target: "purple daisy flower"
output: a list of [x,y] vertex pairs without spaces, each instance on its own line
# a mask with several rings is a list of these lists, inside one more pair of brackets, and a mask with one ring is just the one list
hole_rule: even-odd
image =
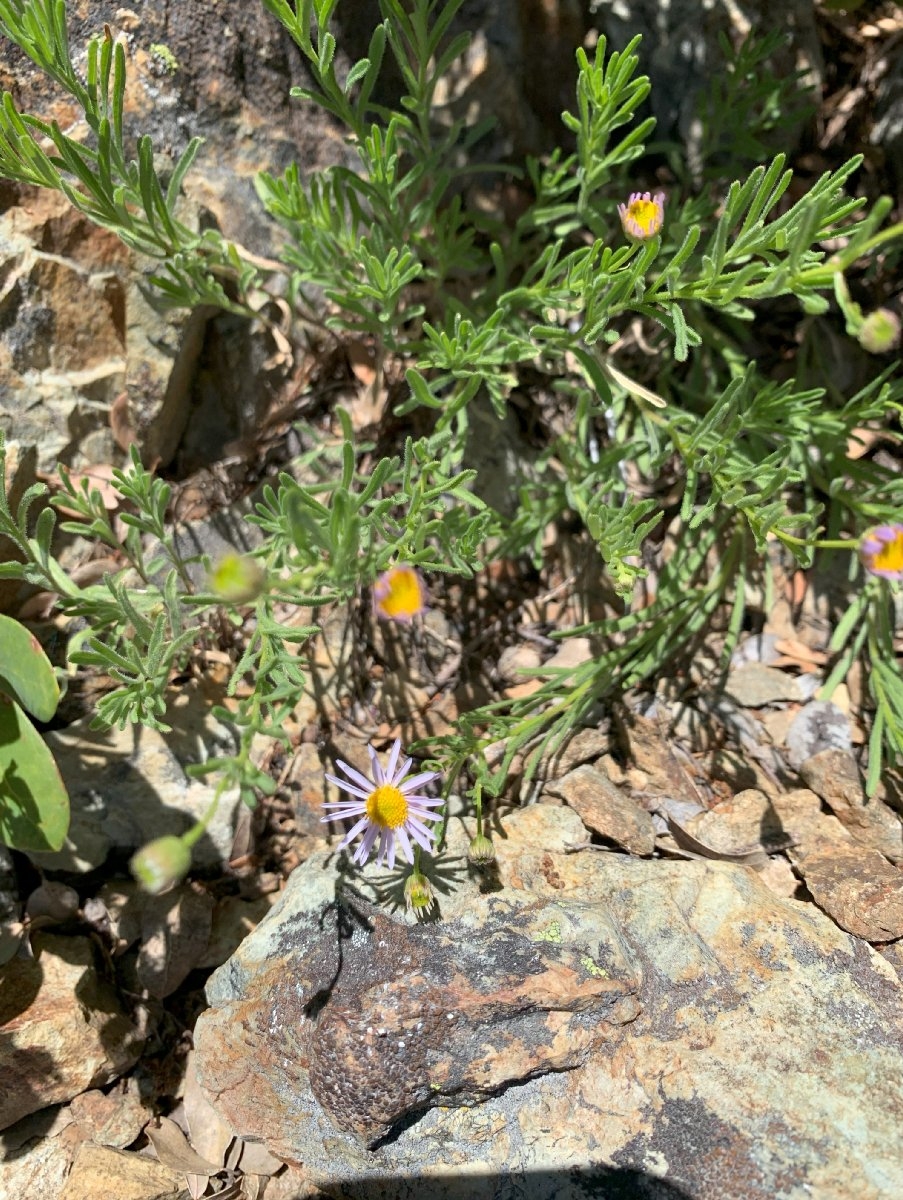
[[382,767],[373,748],[368,746],[373,778],[369,779],[340,759],[336,765],[350,778],[350,783],[327,773],[326,778],[354,798],[325,804],[324,808],[332,811],[321,820],[329,822],[358,817],[338,848],[343,850],[362,832],[362,838],[352,857],[352,861],[361,865],[366,862],[378,837],[377,866],[388,860],[389,869],[394,867],[397,843],[408,862],[414,864],[414,854],[411,839],[429,853],[436,836],[423,822],[439,820],[440,814],[429,810],[442,807],[445,801],[418,793],[416,789],[438,777],[439,772],[429,771],[406,777],[413,761],[409,756],[399,765],[401,739],[395,739],[386,769]]
[[648,192],[643,193],[635,192],[630,195],[628,204],[618,204],[618,210],[624,232],[631,238],[638,241],[647,240],[659,233],[664,221],[664,204],[666,198],[664,192],[657,192],[654,196]]
[[413,567],[406,565],[397,565],[380,574],[373,587],[373,598],[374,610],[379,618],[403,624],[410,624],[415,616],[419,616],[427,611],[427,595],[425,585],[418,571]]
[[895,522],[890,524],[875,527],[868,531],[861,540],[859,550],[861,560],[866,569],[873,575],[892,580],[903,580],[903,524]]

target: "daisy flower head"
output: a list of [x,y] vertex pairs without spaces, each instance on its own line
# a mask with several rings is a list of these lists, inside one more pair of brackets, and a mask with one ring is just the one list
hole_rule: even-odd
[[425,612],[427,607],[427,595],[425,586],[419,572],[411,566],[401,565],[390,568],[381,574],[376,581],[373,588],[373,601],[375,614],[382,619],[404,624],[410,624],[413,618]]
[[859,552],[861,560],[867,571],[876,576],[892,580],[903,580],[903,523],[896,522],[875,527],[866,533],[860,541]]
[[427,771],[407,777],[413,761],[409,756],[399,765],[401,739],[395,739],[386,768],[381,765],[374,749],[368,746],[372,778],[368,778],[341,760],[336,763],[349,780],[327,774],[325,778],[352,797],[325,804],[328,814],[322,818],[323,822],[339,821],[348,818],[357,818],[337,849],[342,850],[361,834],[361,840],[352,857],[353,862],[363,866],[378,839],[377,866],[387,860],[390,869],[394,867],[397,846],[410,865],[415,861],[412,840],[427,852],[431,851],[436,834],[425,823],[439,820],[440,814],[431,810],[441,808],[444,802],[441,798],[430,798],[417,790],[438,777],[439,772]]
[[627,204],[619,204],[618,208],[623,230],[629,238],[639,241],[648,240],[660,232],[664,219],[665,193],[657,192],[654,196],[648,192],[642,193],[636,192],[631,194]]

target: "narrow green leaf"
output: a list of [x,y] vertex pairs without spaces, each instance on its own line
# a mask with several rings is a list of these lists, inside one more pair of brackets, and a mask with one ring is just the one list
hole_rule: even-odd
[[166,206],[169,212],[173,212],[180,193],[182,183],[188,171],[191,167],[203,142],[201,137],[193,137],[183,152],[175,166],[168,184],[166,194]]

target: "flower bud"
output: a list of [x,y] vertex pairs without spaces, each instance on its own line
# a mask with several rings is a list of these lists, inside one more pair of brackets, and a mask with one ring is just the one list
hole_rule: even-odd
[[496,857],[494,846],[491,840],[484,835],[478,834],[471,840],[468,851],[468,859],[471,864],[478,867],[486,867],[495,861]]
[[222,557],[210,572],[209,581],[211,590],[227,602],[238,604],[250,603],[260,595],[265,585],[266,573],[258,561],[250,556],[230,553]]
[[432,886],[426,876],[415,869],[408,877],[405,884],[404,893],[408,913],[415,911],[422,911],[428,908],[434,899],[434,894]]
[[186,875],[191,863],[191,851],[179,837],[170,835],[158,838],[148,843],[135,853],[130,862],[131,871],[138,882],[151,894],[159,894],[180,881]]
[[899,343],[901,330],[901,320],[889,309],[881,308],[874,311],[864,318],[857,336],[860,344],[866,351],[875,354],[887,353],[895,348]]

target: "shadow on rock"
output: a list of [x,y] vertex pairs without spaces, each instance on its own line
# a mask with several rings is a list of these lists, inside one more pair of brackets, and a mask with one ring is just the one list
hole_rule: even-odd
[[601,1166],[558,1171],[540,1171],[507,1176],[453,1175],[424,1178],[400,1177],[391,1183],[385,1180],[338,1182],[330,1187],[330,1194],[343,1200],[491,1200],[607,1200],[694,1200],[692,1193],[666,1180],[653,1177],[635,1169]]

